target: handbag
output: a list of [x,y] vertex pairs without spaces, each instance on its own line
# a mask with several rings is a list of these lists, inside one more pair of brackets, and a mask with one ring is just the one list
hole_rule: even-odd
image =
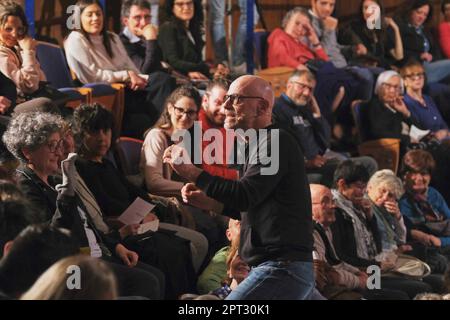
[[70,100],[70,96],[60,91],[56,88],[49,84],[48,82],[40,81],[39,84],[39,88],[31,94],[25,95],[25,99],[28,101],[37,98],[47,98],[51,100],[55,104],[59,106],[63,105]]

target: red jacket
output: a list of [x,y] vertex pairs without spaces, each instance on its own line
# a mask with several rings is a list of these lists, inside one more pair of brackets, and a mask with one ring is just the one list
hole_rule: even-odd
[[442,22],[438,27],[439,31],[439,42],[442,49],[442,51],[444,55],[447,59],[450,59],[450,23],[446,22]]
[[220,154],[214,154],[212,155],[214,158],[223,159],[222,164],[205,164],[205,156],[204,152],[205,148],[213,144],[215,141],[204,141],[202,138],[202,152],[203,160],[202,169],[212,175],[221,177],[230,180],[238,180],[238,170],[227,168],[227,149],[229,154],[232,151],[233,145],[228,146],[226,142],[226,130],[222,127],[218,127],[210,123],[210,122],[203,109],[201,109],[199,113],[199,119],[201,123],[202,131],[202,137],[206,130],[211,129],[215,129],[219,130],[222,134],[223,140],[223,144],[222,149],[220,146],[216,148],[209,147],[215,151],[220,152]]
[[324,49],[321,48],[314,51],[305,44],[296,41],[282,29],[276,28],[270,35],[268,39],[268,64],[269,68],[283,66],[295,68],[301,64],[305,64],[308,60],[317,59],[328,61],[329,59]]

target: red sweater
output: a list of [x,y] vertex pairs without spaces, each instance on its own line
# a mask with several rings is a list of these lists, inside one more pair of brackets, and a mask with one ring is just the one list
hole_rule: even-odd
[[450,23],[446,22],[441,22],[438,27],[439,33],[439,42],[441,47],[444,54],[447,59],[450,59]]
[[277,28],[270,35],[268,39],[268,64],[269,68],[273,67],[286,66],[294,68],[301,64],[305,64],[308,60],[315,59],[319,59],[327,61],[329,60],[328,56],[323,48],[313,50],[303,43],[295,41],[294,38],[287,34],[284,30]]
[[210,123],[210,122],[202,108],[199,113],[199,119],[201,123],[202,131],[202,136],[206,130],[211,129],[215,129],[219,130],[222,134],[223,140],[223,145],[216,148],[213,147],[214,141],[206,141],[202,140],[202,156],[205,157],[204,151],[206,147],[210,146],[209,149],[219,153],[220,154],[212,154],[213,157],[217,159],[223,159],[223,164],[206,164],[204,157],[203,160],[202,169],[210,174],[214,176],[219,176],[226,179],[231,180],[238,180],[238,170],[227,168],[227,150],[230,152],[233,145],[227,147],[226,138],[226,130],[222,127],[218,127]]

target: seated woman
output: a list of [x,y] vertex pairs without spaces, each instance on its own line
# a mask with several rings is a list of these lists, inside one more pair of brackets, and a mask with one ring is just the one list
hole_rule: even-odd
[[99,0],[81,0],[76,3],[79,8],[81,16],[80,30],[72,31],[67,38],[64,45],[69,66],[82,83],[99,82],[105,82],[109,83],[120,82],[128,83],[125,93],[125,107],[123,134],[129,136],[141,138],[146,130],[151,127],[159,116],[162,104],[175,87],[175,80],[167,74],[162,72],[155,72],[149,75],[141,75],[133,62],[129,57],[118,35],[107,31],[104,21],[104,16]]
[[382,170],[375,173],[369,180],[367,186],[367,194],[372,204],[372,211],[377,220],[378,229],[380,234],[383,251],[395,251],[399,249],[403,251],[403,246],[406,242],[406,227],[404,223],[403,218],[398,205],[398,201],[404,192],[401,180],[395,176],[393,172],[389,170]]
[[421,63],[413,61],[406,64],[401,70],[401,74],[403,78],[406,89],[406,93],[403,98],[406,105],[412,116],[415,120],[423,129],[430,130],[438,140],[443,140],[449,138],[449,133],[448,126],[445,122],[438,108],[431,97],[423,94],[423,90],[425,83],[425,70]]
[[34,220],[41,223],[51,223],[56,227],[71,230],[73,238],[77,240],[77,244],[93,257],[100,258],[109,262],[119,281],[121,295],[138,295],[154,299],[159,299],[163,296],[164,278],[163,274],[157,269],[138,261],[138,257],[136,253],[127,249],[121,242],[115,234],[106,234],[98,230],[86,214],[86,210],[74,193],[74,183],[71,177],[74,170],[74,158],[65,162],[68,166],[63,171],[63,183],[56,188],[57,180],[55,176],[59,171],[59,161],[63,153],[62,131],[64,126],[64,122],[61,117],[46,113],[23,113],[13,119],[3,137],[8,150],[23,163],[23,167],[17,170],[18,181],[25,197],[32,206],[36,216]]
[[[347,124],[352,121],[347,108],[353,100],[360,99],[364,99],[360,94],[360,87],[364,86],[364,81],[360,80],[349,71],[344,69],[337,68],[331,63],[313,27],[307,10],[301,7],[296,7],[287,13],[282,22],[282,29],[277,28],[271,34],[268,39],[268,63],[269,67],[287,66],[299,70],[303,70],[307,67],[311,68],[315,72],[317,80],[315,95],[323,115],[330,123],[334,122],[332,113],[338,110],[338,121]],[[338,108],[343,105],[345,108]]]
[[158,36],[158,43],[161,48],[164,61],[177,71],[187,76],[194,81],[207,81],[214,72],[218,72],[226,76],[230,71],[223,65],[219,63],[217,71],[212,70],[202,59],[202,53],[204,45],[202,28],[203,20],[203,8],[200,0],[187,0],[183,1],[177,0],[167,0],[165,3],[165,9],[168,20],[161,25]]
[[[384,16],[382,4],[380,0],[361,0],[359,10],[358,18],[354,20],[345,28],[341,31],[339,39],[340,43],[350,45],[359,45],[362,55],[355,61],[364,65],[374,67],[379,67],[389,69],[392,64],[403,59],[403,44],[398,26],[392,18]],[[382,23],[381,28],[368,28],[368,21],[372,14],[373,6],[379,6],[381,14],[380,19]]]
[[[105,217],[115,218],[122,214],[136,199],[140,198],[152,204],[151,198],[145,191],[129,183],[123,175],[105,157],[111,146],[112,140],[113,117],[111,113],[97,104],[80,106],[74,113],[74,119],[76,134],[76,138],[79,143],[78,151],[81,157],[77,163],[78,172],[95,198],[97,203]],[[139,236],[124,239],[126,244],[140,253],[142,259],[164,271],[166,277],[167,297],[173,298],[190,288],[195,280],[195,273],[193,269],[189,242],[192,241],[198,255],[194,257],[197,269],[201,265],[207,250],[207,243],[205,238],[195,231],[171,224],[160,223],[158,231],[151,234],[152,241],[148,244],[140,240]],[[163,221],[164,207],[156,205],[155,212]],[[147,222],[156,219],[155,215],[150,214],[143,221]]]
[[435,162],[431,154],[426,151],[420,150],[412,150],[405,155],[402,162],[402,177],[406,191],[399,203],[401,211],[409,228],[411,228],[411,233],[412,239],[419,242],[427,247],[431,247],[440,248],[441,253],[450,258],[450,210],[441,194],[435,189],[429,185],[431,180],[431,175],[435,167]]
[[[45,105],[51,104],[50,100],[45,98],[33,99],[31,95],[40,89],[40,82],[45,81],[46,77],[41,69],[35,53],[37,42],[27,35],[28,29],[28,23],[22,7],[16,2],[7,0],[0,3],[0,88],[0,115],[10,116],[14,110],[22,109],[39,108]],[[22,104],[20,107],[16,104]]]
[[413,0],[401,19],[398,19],[398,24],[403,42],[404,50],[404,63],[412,59],[422,62],[426,71],[427,76],[429,83],[441,82],[450,76],[450,60],[439,60],[439,46],[435,44],[431,33],[426,27],[427,22],[431,20],[433,12],[432,3],[428,0]]
[[[197,90],[190,86],[181,86],[174,91],[167,99],[163,113],[154,128],[147,133],[145,139],[142,149],[140,166],[141,170],[144,174],[147,191],[156,195],[168,197],[176,197],[181,199],[181,190],[186,182],[174,173],[170,165],[163,163],[163,156],[166,149],[173,143],[172,138],[177,136],[185,130],[192,133],[195,120],[197,119],[201,101],[200,96]],[[205,213],[201,210],[190,206],[184,206],[195,221],[196,229],[207,237],[211,255],[223,246],[223,232],[216,219]],[[191,135],[191,150],[195,153],[200,144],[192,139],[196,135]],[[207,198],[213,202],[216,208],[215,212],[221,213],[223,206],[215,200]]]
[[361,113],[360,117],[362,133],[361,134],[364,141],[388,138],[401,139],[401,153],[403,154],[411,141],[407,127],[413,125],[419,128],[422,128],[413,117],[403,101],[401,94],[404,90],[404,85],[401,77],[396,71],[385,71],[378,77],[375,89],[375,95],[369,102],[361,104]]

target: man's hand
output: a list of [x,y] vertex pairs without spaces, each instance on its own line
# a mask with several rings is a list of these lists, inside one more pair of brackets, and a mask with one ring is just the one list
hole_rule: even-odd
[[0,114],[5,114],[11,106],[11,101],[7,98],[3,96],[0,96]]
[[336,29],[338,25],[338,19],[330,16],[323,20],[323,22],[325,29],[330,30],[336,30]]
[[184,148],[177,145],[173,145],[165,150],[163,157],[163,162],[169,164],[177,174],[191,182],[196,182],[197,178],[202,172],[202,170],[198,168],[193,165],[187,151]]
[[326,164],[327,160],[327,159],[319,155],[317,155],[314,159],[308,160],[305,163],[306,168],[314,169],[315,168],[320,168],[324,166]]
[[182,188],[181,193],[183,201],[187,204],[200,209],[209,211],[213,211],[220,214],[223,210],[223,204],[209,197],[193,183],[188,183]]
[[138,35],[138,36],[142,36],[144,39],[149,41],[152,40],[156,40],[158,36],[158,29],[155,25],[149,24],[146,26],[141,30],[139,30]]
[[143,78],[141,77],[133,71],[128,71],[130,78],[130,82],[129,87],[134,91],[142,90],[146,87],[147,83],[147,81]]
[[367,55],[368,51],[366,47],[362,44],[358,44],[354,46],[354,51],[357,56],[362,56]]
[[449,135],[449,131],[447,129],[444,129],[440,130],[434,133],[435,138],[439,140],[443,140],[447,138]]
[[230,73],[230,69],[226,66],[223,64],[218,64],[216,69],[211,72],[213,75],[214,79],[222,78],[226,78]]
[[119,258],[124,262],[124,264],[131,268],[136,266],[136,265],[138,261],[139,257],[137,253],[133,251],[131,251],[126,248],[121,244],[116,245],[116,253]]
[[312,94],[311,98],[311,102],[308,105],[311,112],[312,112],[313,116],[317,118],[321,117],[321,113],[320,108],[316,99]]
[[358,277],[359,281],[359,288],[363,289],[367,288],[367,281],[368,277],[367,273],[363,272],[359,272],[355,275]]
[[206,76],[199,72],[190,72],[189,71],[188,76],[190,79],[191,80],[196,80],[207,81],[209,80]]
[[156,220],[158,220],[158,218],[155,214],[151,212],[152,213],[150,213],[146,216],[145,217],[142,222],[142,224],[143,224],[155,221]]
[[429,235],[429,239],[430,243],[432,246],[440,248],[442,246],[442,242],[441,242],[440,238],[437,237],[433,235]]

